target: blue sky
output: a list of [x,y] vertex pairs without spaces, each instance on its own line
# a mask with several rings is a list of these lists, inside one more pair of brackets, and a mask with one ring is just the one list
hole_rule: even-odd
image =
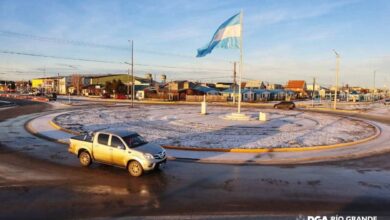
[[[262,80],[277,83],[284,83],[289,79],[302,79],[310,81],[316,76],[317,81],[325,85],[331,85],[334,81],[335,57],[331,49],[336,49],[341,55],[341,82],[356,85],[373,86],[373,70],[377,71],[377,86],[390,86],[390,1],[385,0],[361,1],[357,0],[317,1],[248,0],[202,1],[169,0],[122,1],[12,1],[0,0],[0,50],[23,52],[68,57],[104,60],[119,62],[129,61],[130,57],[129,39],[134,40],[135,52],[136,75],[143,75],[146,71],[158,75],[167,74],[169,79],[191,79],[205,81],[231,81],[232,62],[239,59],[238,50],[229,50],[219,49],[204,58],[195,58],[197,48],[204,46],[210,39],[217,27],[225,20],[242,9],[244,10],[244,78]],[[36,77],[60,74],[83,73],[109,73],[126,72],[128,67],[122,64],[86,62],[13,55],[0,53],[0,78],[26,79]],[[121,50],[75,45],[64,40],[129,48]],[[51,39],[38,40],[37,36]]]

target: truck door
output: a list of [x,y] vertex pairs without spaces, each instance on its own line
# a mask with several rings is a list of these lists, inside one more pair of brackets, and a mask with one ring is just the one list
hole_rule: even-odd
[[117,165],[118,166],[125,166],[127,161],[124,160],[128,150],[127,150],[125,145],[121,139],[121,138],[118,137],[113,135],[111,138],[111,144],[110,144],[112,148],[112,156],[113,164]]
[[112,162],[111,158],[112,156],[112,148],[109,144],[109,138],[111,136],[107,134],[99,133],[96,141],[93,146],[93,155],[95,159],[95,160],[111,164]]

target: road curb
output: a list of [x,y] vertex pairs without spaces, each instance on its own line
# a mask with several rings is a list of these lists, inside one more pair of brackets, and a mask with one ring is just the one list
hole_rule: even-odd
[[31,121],[39,117],[41,117],[42,116],[38,116],[33,118],[32,118],[25,122],[24,126],[25,130],[26,130],[33,135],[46,140],[54,142],[64,144],[68,144],[65,142],[57,139],[51,138],[41,134],[31,127],[30,124]]
[[323,108],[317,108],[307,107],[303,109],[310,111],[314,111],[331,112],[335,112],[350,113],[354,114],[359,113],[361,112],[357,110],[339,109],[335,109]]

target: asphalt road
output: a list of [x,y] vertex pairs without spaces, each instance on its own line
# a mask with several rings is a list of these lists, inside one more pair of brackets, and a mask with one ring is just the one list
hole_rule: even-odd
[[[239,218],[252,218],[257,219],[262,216],[266,219],[283,217],[294,219],[299,215],[337,214],[342,215],[365,215],[390,216],[390,169],[389,154],[355,160],[308,165],[290,166],[226,165],[193,163],[180,161],[170,161],[163,171],[150,173],[140,178],[130,177],[125,170],[103,165],[95,164],[90,168],[80,168],[77,159],[68,154],[63,156],[56,154],[49,155],[60,160],[67,158],[65,163],[54,163],[50,160],[42,160],[28,154],[30,147],[39,147],[49,154],[57,149],[65,154],[66,146],[31,137],[23,139],[27,134],[22,133],[23,128],[16,130],[9,128],[1,128],[0,134],[21,132],[20,142],[8,142],[1,137],[0,142],[0,219],[84,218],[97,217],[150,216],[153,220],[157,216],[166,216],[170,219],[197,218],[203,219],[218,216],[222,219],[233,216]],[[18,107],[0,111],[0,121],[35,112],[47,111],[51,108],[47,104],[16,101]]]

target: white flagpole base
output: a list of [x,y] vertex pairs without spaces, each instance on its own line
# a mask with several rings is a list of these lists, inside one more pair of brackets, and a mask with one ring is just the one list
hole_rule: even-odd
[[241,113],[233,113],[225,115],[224,119],[229,120],[234,120],[247,121],[251,120],[251,117],[245,114]]

